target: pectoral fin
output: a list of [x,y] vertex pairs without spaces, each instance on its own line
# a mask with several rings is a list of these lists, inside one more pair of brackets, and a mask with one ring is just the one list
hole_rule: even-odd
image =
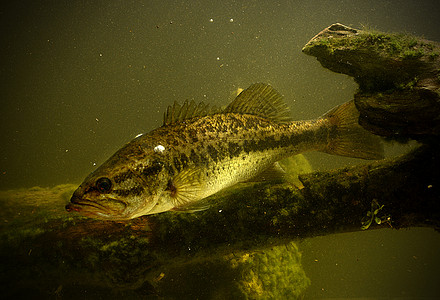
[[191,205],[195,204],[196,201],[200,200],[202,191],[203,183],[201,179],[201,170],[196,167],[192,167],[182,171],[176,176],[168,183],[168,189],[171,194],[171,198],[174,205],[174,210],[179,210],[179,208],[189,207]]

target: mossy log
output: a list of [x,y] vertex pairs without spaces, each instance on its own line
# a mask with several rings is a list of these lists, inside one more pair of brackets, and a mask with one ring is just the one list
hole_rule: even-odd
[[[424,110],[412,110],[417,117],[400,118],[401,110],[411,103],[409,96],[402,107],[390,105],[401,99],[399,94],[416,92],[423,94],[421,85],[429,77],[420,71],[419,63],[438,63],[434,43],[430,53],[419,57],[394,59],[399,66],[407,60],[418,67],[411,68],[401,67],[403,75],[390,81],[393,71],[386,65],[373,64],[378,57],[387,61],[385,54],[378,54],[368,47],[358,51],[362,61],[355,54],[342,64],[334,63],[335,56],[342,60],[348,52],[345,40],[355,39],[360,35],[347,27],[330,27],[344,42],[333,50],[326,45],[335,42],[331,36],[320,46],[318,37],[308,44],[324,65],[334,70],[352,75],[360,83],[360,89],[355,98],[364,127],[384,136],[395,136],[397,132],[406,138],[416,137],[426,143],[405,156],[326,172],[317,172],[301,175],[297,184],[282,182],[245,183],[213,196],[208,200],[213,204],[208,210],[195,213],[181,213],[171,212],[143,217],[126,222],[108,222],[90,219],[66,213],[64,207],[76,185],[65,185],[50,189],[39,188],[0,192],[2,293],[6,298],[19,296],[48,297],[67,295],[71,298],[84,296],[93,297],[158,298],[195,298],[242,299],[299,297],[310,283],[301,267],[300,254],[293,241],[306,237],[375,228],[390,227],[430,226],[438,229],[440,225],[440,179],[438,175],[440,146],[437,137],[438,113],[435,117]],[[430,96],[413,102],[428,103],[432,112],[439,108],[434,94],[439,90],[429,89]],[[373,43],[378,48],[389,40],[383,37]],[[381,92],[389,103],[377,98]],[[376,79],[376,71],[386,83]],[[407,83],[416,77],[411,88]],[[353,38],[344,37],[343,30]],[[379,113],[386,114],[387,118],[381,118]],[[378,109],[374,103],[382,104]]]
[[338,23],[327,27],[306,44],[302,51],[309,55],[316,56],[318,60],[324,67],[336,72],[352,76],[359,85],[359,89],[354,97],[356,105],[360,112],[360,125],[378,135],[400,140],[410,138],[422,141],[440,136],[440,43],[405,34],[394,34],[384,33],[372,30],[359,30]]
[[129,222],[114,222],[93,220],[69,214],[63,210],[66,199],[75,186],[68,185],[55,188],[2,192],[0,201],[2,216],[1,245],[3,294],[12,296],[33,294],[44,296],[63,293],[82,296],[81,291],[100,291],[100,295],[137,297],[141,295],[176,297],[183,294],[189,297],[231,297],[238,299],[265,297],[288,294],[299,296],[310,283],[300,265],[300,253],[291,241],[311,236],[361,230],[367,224],[372,228],[389,227],[430,226],[438,229],[440,217],[439,193],[440,179],[436,175],[440,167],[438,156],[440,147],[423,146],[405,156],[390,160],[325,172],[316,172],[299,176],[303,185],[300,189],[289,183],[262,183],[244,184],[210,198],[213,204],[210,209],[196,213],[178,213],[172,212],[138,218]]

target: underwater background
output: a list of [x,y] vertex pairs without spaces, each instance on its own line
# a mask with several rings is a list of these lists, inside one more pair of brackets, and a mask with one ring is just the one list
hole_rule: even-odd
[[[351,99],[357,87],[352,78],[326,70],[314,58],[301,53],[302,47],[315,35],[329,25],[338,22],[357,28],[366,27],[388,32],[400,32],[423,36],[429,40],[440,41],[440,3],[435,1],[340,1],[329,1],[134,1],[12,1],[0,7],[1,43],[0,96],[2,100],[0,124],[0,190],[55,186],[68,183],[76,184],[124,144],[140,133],[147,132],[161,125],[164,110],[175,101],[182,102],[187,99],[222,106],[230,102],[236,90],[257,82],[270,83],[284,96],[295,120],[316,118],[333,107]],[[413,228],[406,230],[376,230],[311,238],[298,242],[304,270],[311,281],[304,298],[382,297],[439,298],[440,237],[433,229]],[[336,157],[320,153],[307,153],[313,171],[362,163],[361,160]],[[411,146],[386,144],[387,155],[392,156],[404,152]],[[88,297],[99,298],[99,292]]]

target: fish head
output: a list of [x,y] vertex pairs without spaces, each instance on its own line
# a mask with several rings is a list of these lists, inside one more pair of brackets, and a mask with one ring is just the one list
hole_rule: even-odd
[[153,157],[150,159],[144,159],[141,164],[136,160],[130,159],[120,153],[116,154],[88,176],[72,195],[70,202],[66,207],[66,211],[75,211],[85,216],[98,219],[111,220],[127,220],[144,215],[170,210],[173,207],[169,204],[170,192],[168,186],[170,176],[164,163],[159,159]]

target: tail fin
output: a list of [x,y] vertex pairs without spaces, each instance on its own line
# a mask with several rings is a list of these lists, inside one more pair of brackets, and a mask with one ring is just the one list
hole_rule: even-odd
[[336,128],[331,135],[331,139],[323,152],[343,156],[365,159],[380,159],[384,158],[383,147],[378,137],[370,133],[360,126],[358,122],[359,114],[353,100],[334,108],[320,118],[327,119]]

